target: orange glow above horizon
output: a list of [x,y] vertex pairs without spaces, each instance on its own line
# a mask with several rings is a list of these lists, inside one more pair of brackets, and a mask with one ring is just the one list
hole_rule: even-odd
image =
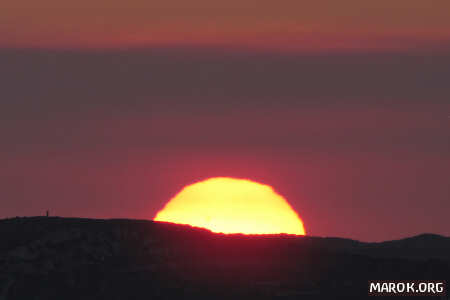
[[269,234],[278,234],[282,233],[300,235],[306,235],[302,220],[283,197],[275,192],[272,187],[245,179],[239,179],[223,177],[212,178],[186,186],[159,211],[153,220],[182,224],[205,228],[217,233]]
[[69,2],[53,0],[27,1],[25,10],[23,1],[6,0],[0,11],[0,47],[95,49],[124,49],[146,47],[186,46],[211,47],[282,52],[354,50],[413,50],[419,48],[448,50],[450,35],[449,0],[432,1],[410,0],[405,3],[385,0],[369,2],[355,0],[315,2],[287,1],[282,4],[272,1],[259,1],[256,10],[254,1],[247,0],[213,1],[200,0],[186,1],[143,1],[135,0],[125,1],[83,0]]

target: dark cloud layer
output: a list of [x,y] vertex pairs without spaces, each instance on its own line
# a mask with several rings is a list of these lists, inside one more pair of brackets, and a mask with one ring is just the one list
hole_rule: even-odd
[[298,105],[343,105],[350,104],[399,105],[415,103],[447,103],[450,95],[447,79],[450,75],[450,54],[382,54],[355,54],[287,55],[240,53],[232,52],[228,53],[188,50],[160,50],[120,52],[95,52],[9,51],[5,50],[0,52],[1,74],[5,105],[22,112],[55,113],[62,111],[84,112],[90,110],[112,109],[138,111],[160,107],[199,109],[219,107],[237,108],[246,107],[274,107]]

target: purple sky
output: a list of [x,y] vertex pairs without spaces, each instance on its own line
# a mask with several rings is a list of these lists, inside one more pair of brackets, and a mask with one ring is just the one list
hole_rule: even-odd
[[308,54],[304,53],[259,53],[248,50],[223,50],[215,48],[173,47],[135,50],[60,50],[4,49],[0,51],[1,110],[0,147],[0,217],[42,215],[47,209],[60,216],[151,219],[167,200],[185,185],[211,176],[230,176],[250,179],[269,184],[285,197],[303,218],[308,235],[347,237],[367,241],[394,239],[426,232],[450,235],[450,84],[450,52],[361,52]]

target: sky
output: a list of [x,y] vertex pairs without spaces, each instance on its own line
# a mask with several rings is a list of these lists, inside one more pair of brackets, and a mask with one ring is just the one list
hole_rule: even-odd
[[0,218],[44,214],[47,209],[54,215],[75,217],[152,219],[158,210],[185,185],[214,176],[227,176],[250,179],[270,185],[286,198],[303,220],[309,235],[345,237],[366,241],[397,239],[425,232],[450,235],[450,84],[450,2],[446,0],[376,1],[372,3],[354,0],[310,2],[302,1],[164,1],[118,0],[42,1],[5,0],[0,11]]

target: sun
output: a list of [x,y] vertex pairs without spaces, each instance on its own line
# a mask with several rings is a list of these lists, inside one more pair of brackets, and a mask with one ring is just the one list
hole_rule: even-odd
[[245,179],[240,179],[224,177],[215,177],[186,186],[159,211],[155,217],[154,221],[162,221],[180,224],[188,224],[192,226],[205,228],[218,233],[268,234],[278,234],[282,233],[300,235],[306,235],[302,220],[285,199],[274,191],[270,186]]

